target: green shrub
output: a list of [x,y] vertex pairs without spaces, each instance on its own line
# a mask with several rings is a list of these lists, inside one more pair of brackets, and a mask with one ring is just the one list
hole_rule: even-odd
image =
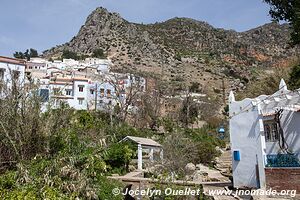
[[97,58],[104,59],[105,57],[105,55],[103,49],[95,49],[93,52],[92,56]]
[[78,60],[80,57],[77,53],[69,50],[63,50],[62,57],[64,59],[71,59]]
[[15,187],[16,173],[17,172],[12,171],[8,171],[10,172],[7,172],[3,175],[1,176],[0,181],[0,188],[5,189],[10,189]]
[[111,168],[121,169],[122,172],[122,170],[126,171],[128,170],[128,166],[130,162],[134,155],[134,152],[129,144],[125,143],[117,143],[112,145],[111,145],[107,151],[107,153],[104,158],[105,162],[109,164]]

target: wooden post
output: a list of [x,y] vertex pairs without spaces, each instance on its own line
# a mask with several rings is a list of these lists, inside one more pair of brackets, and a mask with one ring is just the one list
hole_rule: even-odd
[[97,93],[98,95],[97,89],[97,85],[98,85],[96,81],[95,95],[95,112],[97,109]]

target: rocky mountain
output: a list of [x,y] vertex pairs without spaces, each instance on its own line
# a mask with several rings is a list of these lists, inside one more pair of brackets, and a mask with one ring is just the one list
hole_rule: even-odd
[[221,89],[223,84],[221,80],[225,80],[226,89],[243,89],[247,83],[258,75],[254,71],[273,67],[279,65],[286,65],[295,57],[299,54],[299,49],[289,47],[289,36],[290,32],[287,24],[270,23],[245,32],[237,32],[233,30],[227,30],[215,28],[207,23],[187,18],[174,18],[164,22],[146,25],[142,24],[131,23],[122,18],[118,13],[111,13],[104,8],[98,8],[88,16],[85,24],[81,28],[79,32],[71,41],[53,48],[44,52],[44,57],[59,57],[64,49],[67,49],[82,54],[90,54],[96,49],[102,48],[115,64],[114,69],[125,71],[138,71],[158,76],[170,82],[175,87],[181,88],[183,83],[194,82],[198,82],[203,90],[207,93],[211,92],[216,94]]

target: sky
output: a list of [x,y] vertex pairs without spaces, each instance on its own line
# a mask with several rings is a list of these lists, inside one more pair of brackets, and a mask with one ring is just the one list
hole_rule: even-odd
[[175,17],[187,17],[207,22],[215,27],[228,29],[232,29],[238,31],[245,31],[270,22],[271,18],[268,14],[269,6],[261,0],[1,0],[0,13],[0,55],[5,56],[11,56],[16,51],[24,51],[29,48],[37,49],[40,53],[45,50],[60,44],[70,41],[71,38],[76,35],[90,13],[98,7],[104,7],[113,12],[118,12],[122,17],[131,22],[141,23],[145,24],[159,22]]

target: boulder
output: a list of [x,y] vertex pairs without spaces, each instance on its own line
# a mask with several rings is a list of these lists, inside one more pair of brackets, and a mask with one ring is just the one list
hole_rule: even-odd
[[196,170],[196,166],[192,163],[188,163],[185,167],[185,170],[188,172],[194,172]]

